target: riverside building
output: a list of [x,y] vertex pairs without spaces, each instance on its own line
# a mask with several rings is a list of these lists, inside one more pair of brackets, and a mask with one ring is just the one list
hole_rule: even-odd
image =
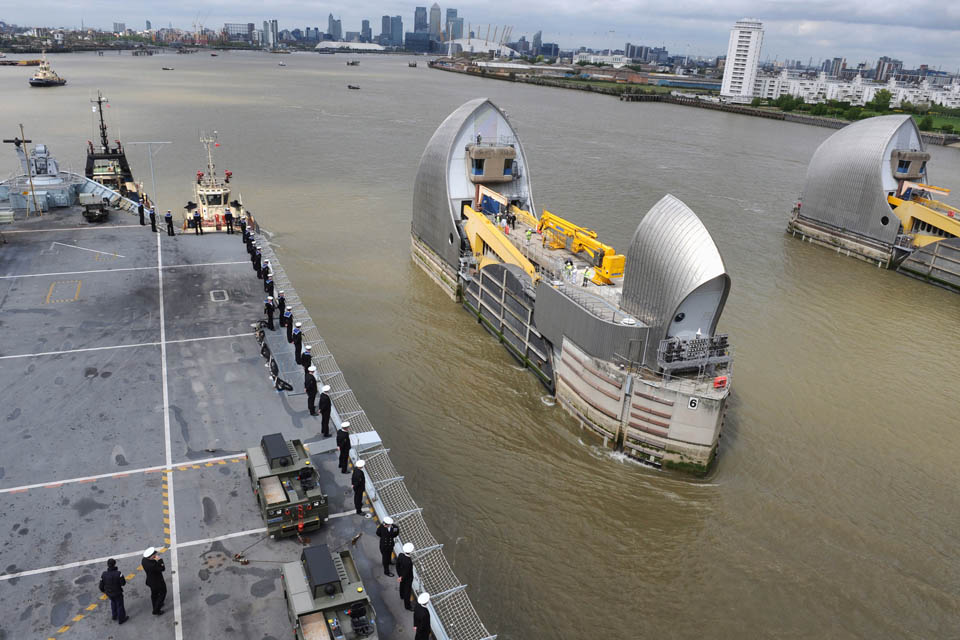
[[744,19],[737,22],[731,30],[721,91],[721,97],[733,102],[750,102],[755,95],[755,86],[763,37],[762,23],[753,19]]

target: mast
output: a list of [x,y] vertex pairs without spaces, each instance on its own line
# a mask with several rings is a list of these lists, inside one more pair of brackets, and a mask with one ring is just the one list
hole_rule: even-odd
[[212,150],[214,146],[217,146],[217,131],[214,131],[212,136],[209,137],[205,136],[201,133],[201,141],[205,146],[208,157],[208,176],[212,181],[215,175],[215,166],[212,155]]
[[106,100],[102,95],[102,94],[98,89],[98,96],[96,100],[91,100],[91,103],[96,103],[98,112],[99,112],[101,143],[103,151],[105,152],[109,151],[109,144],[105,122],[103,114],[103,104]]

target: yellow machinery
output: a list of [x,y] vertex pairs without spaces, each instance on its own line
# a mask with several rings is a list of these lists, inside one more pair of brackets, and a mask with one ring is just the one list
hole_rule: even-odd
[[[920,248],[948,237],[960,237],[960,213],[957,209],[936,200],[926,198],[914,193],[908,201],[894,196],[888,196],[888,202],[903,226],[904,232],[910,236],[915,247]],[[905,182],[904,186],[913,188],[922,192],[932,192],[948,194],[950,190],[923,184]]]
[[537,231],[543,234],[546,242],[553,248],[567,248],[568,240],[570,243],[569,250],[574,253],[586,252],[591,258],[594,271],[592,281],[599,285],[611,285],[613,278],[623,277],[625,262],[625,255],[617,254],[615,249],[598,241],[596,232],[576,225],[545,210],[537,225]]
[[540,278],[534,265],[521,253],[485,215],[476,211],[471,206],[464,206],[461,214],[467,218],[463,226],[471,247],[472,252],[477,260],[477,266],[481,269],[488,264],[495,263],[504,263],[518,265],[529,275],[535,284]]

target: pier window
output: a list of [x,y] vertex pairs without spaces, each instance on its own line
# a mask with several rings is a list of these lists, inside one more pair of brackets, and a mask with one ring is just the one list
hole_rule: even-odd
[[480,176],[484,175],[484,159],[480,158],[473,158],[472,163],[473,175]]
[[504,160],[504,164],[503,173],[504,176],[508,176],[512,175],[513,160],[508,158]]

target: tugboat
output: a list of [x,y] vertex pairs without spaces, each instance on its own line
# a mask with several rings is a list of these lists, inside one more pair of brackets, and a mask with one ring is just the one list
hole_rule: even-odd
[[231,188],[229,184],[233,174],[228,170],[224,171],[224,177],[222,181],[216,174],[215,164],[212,156],[213,148],[219,147],[216,130],[211,137],[201,136],[201,141],[205,146],[208,158],[207,171],[197,171],[194,189],[196,202],[188,201],[184,208],[186,210],[183,229],[193,228],[193,211],[199,209],[201,216],[202,230],[223,230],[225,225],[224,215],[227,211],[231,211],[235,220],[244,215],[243,206],[239,199],[230,201]]
[[38,71],[29,79],[29,84],[33,87],[41,87],[60,86],[65,85],[67,81],[52,70],[44,52],[43,52]]
[[98,90],[98,97],[90,102],[96,105],[92,108],[99,116],[100,141],[97,147],[92,141],[88,141],[87,157],[85,168],[85,176],[117,192],[135,202],[141,202],[140,187],[135,181],[123,147],[119,140],[114,140],[115,146],[111,147],[104,118],[104,106],[108,101]]

